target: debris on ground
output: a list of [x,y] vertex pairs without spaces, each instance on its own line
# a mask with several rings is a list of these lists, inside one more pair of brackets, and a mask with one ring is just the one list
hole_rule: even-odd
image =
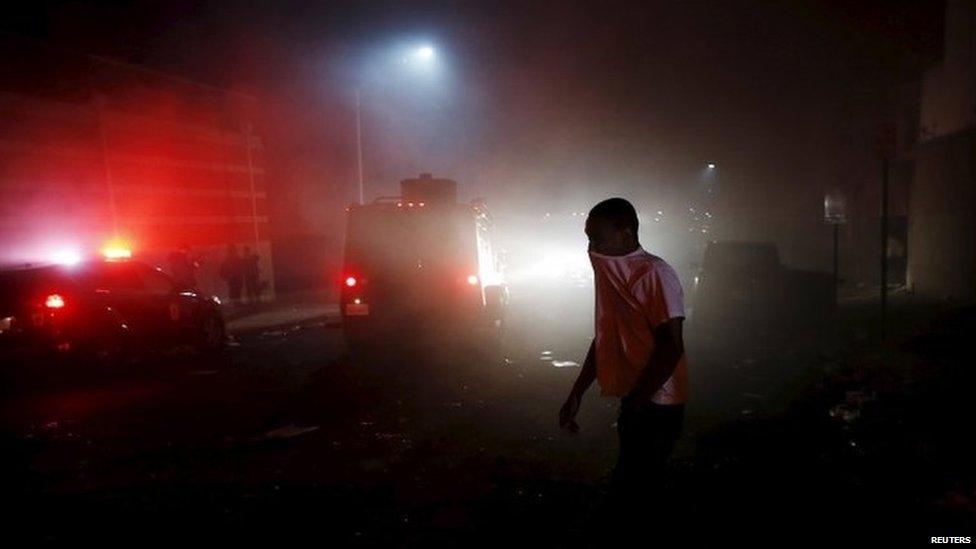
[[270,440],[280,440],[293,438],[299,436],[313,432],[319,429],[319,426],[297,426],[293,424],[289,424],[264,433],[263,439]]

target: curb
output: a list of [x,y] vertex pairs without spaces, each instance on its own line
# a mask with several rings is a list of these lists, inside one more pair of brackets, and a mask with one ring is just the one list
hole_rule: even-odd
[[325,314],[294,321],[277,323],[260,326],[235,329],[227,328],[227,333],[231,335],[251,335],[251,334],[277,330],[286,330],[297,326],[301,328],[307,327],[312,324],[324,323],[326,328],[334,328],[341,327],[342,324],[340,316],[333,314]]

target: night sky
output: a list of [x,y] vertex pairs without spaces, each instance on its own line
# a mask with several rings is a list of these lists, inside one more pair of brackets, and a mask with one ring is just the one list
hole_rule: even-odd
[[[760,224],[730,223],[730,234],[772,232],[792,218],[817,216],[824,187],[857,185],[874,178],[873,145],[877,124],[885,117],[885,93],[939,58],[943,7],[941,2],[828,2],[650,2],[635,4],[604,2],[276,2],[272,4],[198,1],[132,2],[109,6],[90,2],[41,3],[6,16],[4,30],[74,49],[139,64],[259,96],[269,113],[265,132],[289,168],[280,196],[314,226],[332,227],[324,218],[355,196],[354,89],[362,89],[367,195],[393,194],[397,180],[423,170],[460,179],[465,196],[486,196],[501,208],[574,210],[608,194],[624,194],[652,208],[692,201],[701,168],[710,161],[719,166],[722,203],[730,214]],[[412,76],[387,71],[377,59],[393,48],[416,43],[435,44],[442,70],[436,82],[411,80]]]

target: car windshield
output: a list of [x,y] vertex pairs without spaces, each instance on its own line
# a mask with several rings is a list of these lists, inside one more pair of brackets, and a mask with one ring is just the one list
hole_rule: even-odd
[[139,275],[137,264],[126,262],[109,262],[92,263],[79,274],[85,285],[93,289],[115,292],[131,292],[138,291],[143,288],[143,283]]

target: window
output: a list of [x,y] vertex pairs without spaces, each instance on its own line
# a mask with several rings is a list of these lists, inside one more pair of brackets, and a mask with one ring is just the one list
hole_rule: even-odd
[[139,275],[145,288],[145,292],[150,295],[168,295],[174,292],[175,288],[175,283],[169,276],[159,270],[147,267],[144,267],[139,269]]
[[131,264],[121,262],[117,263],[107,262],[93,268],[88,277],[88,282],[96,291],[131,294],[144,292],[145,288],[142,281]]

